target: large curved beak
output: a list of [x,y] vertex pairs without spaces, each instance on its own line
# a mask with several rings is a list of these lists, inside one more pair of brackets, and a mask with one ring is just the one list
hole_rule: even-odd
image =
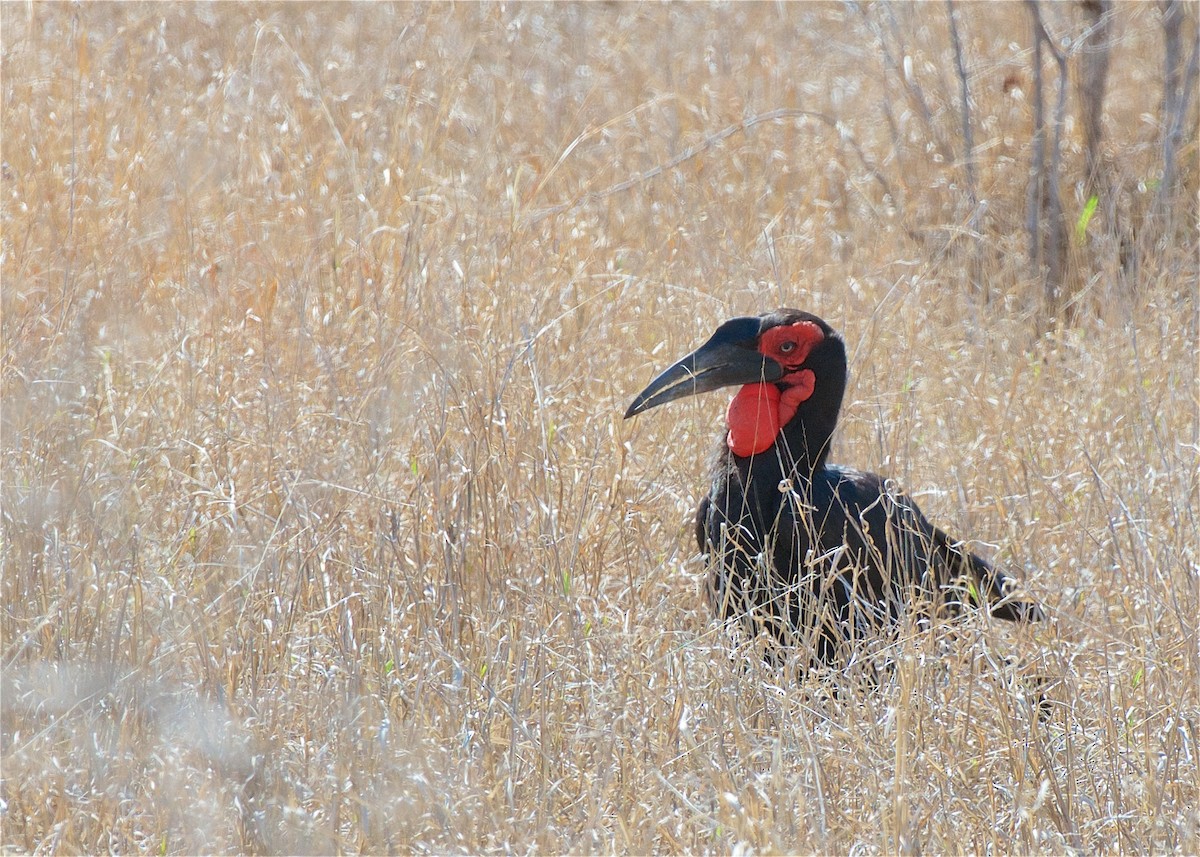
[[784,375],[783,366],[751,348],[727,342],[714,342],[715,337],[656,377],[635,399],[624,414],[626,419],[667,402],[732,385],[777,381]]

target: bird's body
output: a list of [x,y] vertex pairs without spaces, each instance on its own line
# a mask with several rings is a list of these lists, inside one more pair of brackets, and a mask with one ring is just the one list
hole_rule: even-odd
[[726,386],[742,385],[728,410],[726,438],[713,470],[711,490],[696,514],[696,538],[710,565],[708,592],[717,615],[807,656],[809,662],[844,665],[853,659],[862,641],[881,638],[907,614],[921,620],[959,612],[966,603],[988,604],[993,616],[1018,622],[1042,618],[1038,605],[1015,594],[1016,581],[966,549],[928,522],[915,503],[880,476],[826,463],[845,388],[847,367],[844,342],[824,321],[807,313],[784,309],[761,317],[735,319],[723,325],[706,344],[659,376],[630,407],[627,417],[682,396]]

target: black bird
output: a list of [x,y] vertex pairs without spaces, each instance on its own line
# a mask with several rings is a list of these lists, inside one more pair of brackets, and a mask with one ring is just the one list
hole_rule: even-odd
[[1018,593],[1017,582],[928,522],[915,503],[878,475],[826,463],[847,381],[847,358],[843,340],[822,318],[794,309],[781,309],[761,316],[735,318],[722,324],[706,343],[656,377],[628,408],[625,419],[676,399],[724,387],[742,385],[728,407],[726,432],[712,475],[712,488],[696,512],[696,539],[710,564],[707,591],[719,618],[738,621],[753,635],[765,630],[774,642],[768,652],[799,651],[812,663],[844,666],[854,661],[863,641],[884,639],[906,613],[922,622],[960,612],[965,604],[986,605],[992,616],[1011,621],[1038,621],[1044,617],[1037,603]]

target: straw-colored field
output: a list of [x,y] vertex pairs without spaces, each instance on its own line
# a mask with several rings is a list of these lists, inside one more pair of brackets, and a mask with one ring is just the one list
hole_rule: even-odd
[[[739,5],[5,5],[0,10],[3,43],[2,840],[3,852],[1193,852],[1200,850],[1200,521],[1197,505],[1197,154],[1191,122],[1168,215],[1142,228],[1158,189],[1163,40],[1158,4],[1117,6],[1103,133],[1110,187],[1082,236],[1073,234],[1085,202],[1078,104],[1071,88],[1063,134],[1063,200],[1071,225],[1072,320],[1053,319],[1027,261],[1025,211],[1032,122],[1030,24],[1023,5],[961,6],[981,210],[965,191],[960,101],[944,6]],[[848,339],[852,376],[834,460],[894,476],[937,522],[1020,574],[1054,619],[1024,630],[980,618],[900,641],[895,672],[875,691],[769,668],[711,621],[690,525],[728,396],[710,393],[622,422],[624,407],[656,372],[700,343],[722,319],[782,305],[821,313]],[[1041,724],[1007,658],[1051,679],[1052,716]],[[1074,63],[1083,27],[1077,4],[1043,8]],[[1046,57],[1047,105],[1055,105],[1056,66]],[[1118,244],[1132,229],[1137,265]]]

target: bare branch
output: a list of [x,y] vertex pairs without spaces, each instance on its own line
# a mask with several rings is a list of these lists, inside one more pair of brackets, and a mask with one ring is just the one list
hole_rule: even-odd
[[588,202],[598,200],[630,189],[640,184],[662,175],[711,148],[718,143],[740,132],[744,132],[759,124],[783,119],[802,118],[814,119],[834,130],[851,146],[862,163],[886,195],[896,198],[886,177],[868,158],[858,142],[841,122],[826,114],[794,108],[782,108],[751,116],[703,139],[668,161],[600,191],[586,192],[575,199],[542,209],[529,216],[527,223],[535,223]]
[[[882,27],[870,15],[864,7],[854,4],[878,42],[887,67],[901,84],[910,102],[920,119],[929,138],[934,144],[946,162],[953,162],[953,152],[936,129],[931,111],[920,86],[910,72],[911,66],[910,62],[903,67],[890,49]],[[889,27],[893,38],[906,62],[908,59],[899,35],[899,27],[892,5],[885,5]]]

